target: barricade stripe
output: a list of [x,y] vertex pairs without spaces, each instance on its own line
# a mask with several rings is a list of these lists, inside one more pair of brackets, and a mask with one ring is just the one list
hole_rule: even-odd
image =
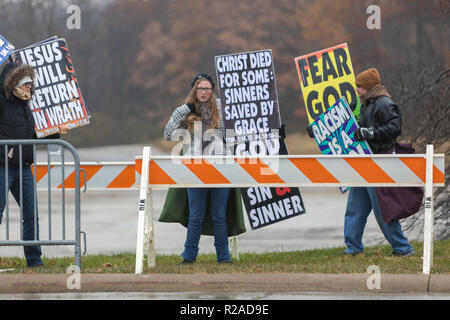
[[[35,180],[36,178],[36,183],[40,183],[39,182],[42,178],[48,174],[48,165],[43,166],[41,165],[33,165],[32,172],[34,176],[36,170],[36,175]],[[54,166],[50,166],[50,171],[53,167]],[[35,168],[37,169],[34,169]]]
[[423,182],[425,183],[425,173],[426,159],[424,158],[400,158],[400,159],[410,170],[414,172],[417,177]]
[[444,173],[440,170],[434,165],[433,166],[433,183],[445,183],[445,177]]
[[298,168],[294,166],[292,162],[287,159],[277,159],[274,161],[268,161],[266,162],[273,171],[276,172],[279,177],[287,183],[307,183],[311,182]]
[[[425,183],[425,178],[426,172],[425,174],[426,158],[400,158],[401,161],[412,171],[416,174],[423,183]],[[445,183],[445,176],[442,170],[437,166],[442,166],[441,160],[437,159],[438,163],[433,165],[433,183]]]
[[410,181],[414,183],[421,183],[421,180],[401,161],[397,158],[391,158],[393,159],[385,158],[387,159],[373,158],[374,162],[388,175],[396,182],[401,181]]
[[318,160],[322,166],[330,172],[338,181],[342,182],[355,181],[360,183],[364,183],[365,181],[347,162],[342,159],[326,159],[320,158],[316,160]]
[[210,161],[215,168],[217,170],[233,184],[245,183],[251,180],[252,178],[247,172],[232,159],[228,159],[223,161],[222,160],[213,162]]
[[[84,169],[86,174],[86,183],[103,167],[100,165],[93,165],[85,166],[81,165],[79,169]],[[72,171],[72,172],[64,181],[65,188],[75,188],[75,170]],[[84,187],[84,179],[80,179],[80,187]],[[62,182],[58,187],[58,188],[62,188]]]
[[257,183],[284,183],[284,181],[277,175],[273,171],[270,167],[259,159],[240,159],[236,158],[235,160],[248,174],[255,179]]
[[348,163],[369,183],[395,183],[395,181],[382,170],[372,159],[368,158],[361,158],[357,159],[349,158],[343,158]]
[[185,166],[195,174],[203,183],[208,184],[230,184],[230,181],[226,178],[210,163],[207,160],[203,159],[201,163],[196,163],[190,160],[182,160]]
[[114,178],[114,180],[109,183],[106,188],[131,188],[135,183],[135,165],[127,165],[119,174],[118,176]]
[[338,183],[341,182],[337,180],[320,162],[313,158],[309,159],[297,159],[289,159],[304,175],[309,178],[311,182],[316,183]]
[[177,182],[170,177],[154,160],[150,160],[149,171],[149,184],[177,184]]
[[[95,175],[91,177],[87,184],[88,189],[94,188],[98,188],[107,189],[113,180],[117,178],[126,167],[126,165],[116,164],[113,165],[109,164],[107,165],[103,165],[99,171]],[[113,188],[129,188],[124,184],[118,185]],[[128,178],[135,180],[133,175]],[[82,172],[81,174],[81,179],[84,180]],[[134,173],[134,167],[133,170]]]

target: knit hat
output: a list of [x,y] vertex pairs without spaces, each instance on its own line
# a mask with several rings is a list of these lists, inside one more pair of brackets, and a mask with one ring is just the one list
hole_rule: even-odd
[[381,84],[381,78],[378,71],[374,68],[370,68],[360,73],[356,76],[356,85],[364,88],[368,90],[369,90],[376,86],[377,85]]
[[191,83],[191,87],[194,87],[196,81],[203,78],[207,79],[211,84],[214,90],[215,84],[211,76],[205,73],[198,73],[194,78]]

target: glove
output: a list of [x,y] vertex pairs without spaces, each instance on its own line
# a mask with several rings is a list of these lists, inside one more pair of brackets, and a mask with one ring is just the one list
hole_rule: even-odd
[[368,128],[362,127],[360,127],[355,133],[355,139],[358,141],[367,140],[371,140],[375,139],[375,132],[373,127]]
[[314,138],[314,134],[313,133],[312,127],[308,125],[306,128],[307,133],[309,137]]

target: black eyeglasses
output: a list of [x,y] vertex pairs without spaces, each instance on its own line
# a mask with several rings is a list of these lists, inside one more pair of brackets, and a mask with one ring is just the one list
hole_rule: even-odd
[[212,91],[212,88],[202,87],[198,87],[195,89],[199,91],[203,91],[207,92]]
[[22,85],[23,86],[30,88],[32,87],[32,82],[27,82]]

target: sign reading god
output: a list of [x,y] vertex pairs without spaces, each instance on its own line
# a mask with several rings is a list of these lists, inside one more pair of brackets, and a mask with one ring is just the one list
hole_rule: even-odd
[[345,43],[340,45],[305,55],[295,58],[296,67],[302,91],[308,119],[308,123],[310,123],[338,101],[342,97],[346,98],[356,119],[359,119],[361,104],[359,97],[356,90],[355,79],[348,47]]

